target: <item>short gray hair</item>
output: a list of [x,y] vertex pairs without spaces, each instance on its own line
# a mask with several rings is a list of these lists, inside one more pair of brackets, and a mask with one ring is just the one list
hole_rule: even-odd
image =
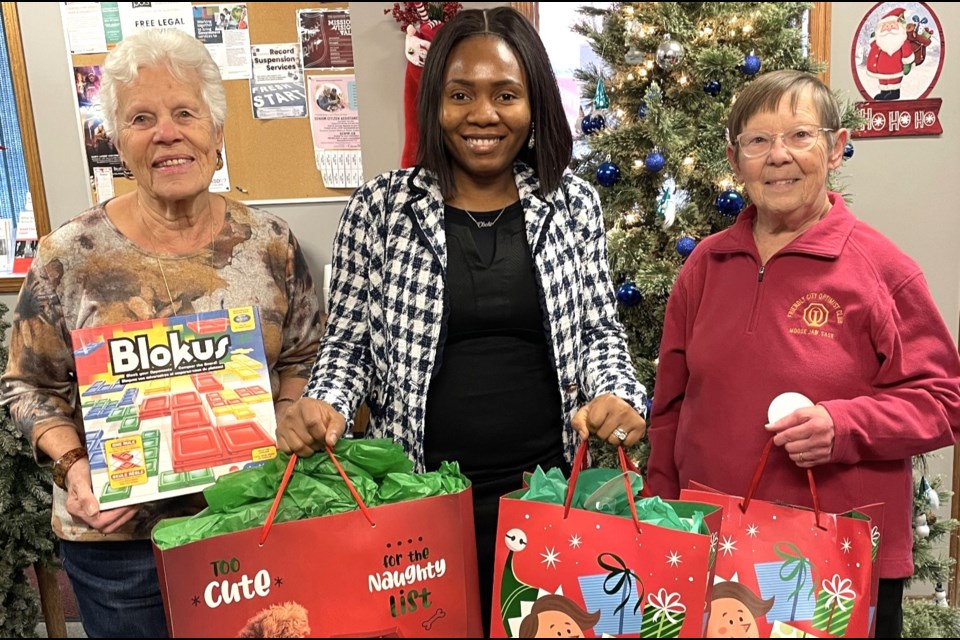
[[833,147],[836,133],[841,127],[841,117],[839,104],[829,88],[816,76],[807,72],[787,69],[763,74],[746,86],[737,98],[730,112],[727,125],[729,141],[731,145],[743,131],[746,122],[758,112],[776,112],[783,97],[789,96],[791,100],[791,107],[796,110],[800,96],[809,89],[820,120],[819,125],[832,130],[826,134],[828,149]]
[[195,71],[200,77],[200,95],[210,112],[216,129],[222,128],[227,110],[225,91],[219,69],[204,45],[197,39],[182,31],[174,29],[152,29],[139,32],[124,39],[105,59],[100,93],[104,128],[111,141],[117,142],[119,111],[118,93],[135,81],[142,67],[165,66],[176,79],[186,83],[188,72]]

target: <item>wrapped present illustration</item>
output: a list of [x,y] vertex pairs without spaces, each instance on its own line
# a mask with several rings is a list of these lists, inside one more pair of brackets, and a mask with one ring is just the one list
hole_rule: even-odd
[[776,621],[773,625],[769,638],[804,638],[817,637],[817,636],[792,626],[782,621]]
[[639,576],[627,567],[623,559],[614,553],[602,553],[596,562],[608,573],[578,577],[585,604],[590,611],[600,610],[600,619],[594,627],[594,632],[616,635],[640,632],[643,616],[640,610],[644,593],[643,583]]
[[774,551],[783,561],[775,562],[756,563],[755,569],[762,597],[766,599],[774,598],[775,602],[768,615],[768,619],[787,621],[808,620],[812,618],[816,604],[815,591],[815,566],[800,550],[796,545],[786,542],[777,542],[774,546]]
[[647,603],[644,607],[643,614],[643,621],[640,638],[677,638],[686,615],[686,606],[682,603],[680,594],[674,592],[668,593],[666,589],[661,588],[656,592],[648,595]]
[[812,625],[816,628],[836,636],[844,636],[858,595],[852,590],[852,581],[835,574],[831,579],[822,581],[821,590],[818,595]]

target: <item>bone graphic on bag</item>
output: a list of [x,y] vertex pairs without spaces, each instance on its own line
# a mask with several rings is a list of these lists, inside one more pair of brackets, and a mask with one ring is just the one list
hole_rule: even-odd
[[422,625],[425,631],[430,631],[433,625],[440,619],[444,618],[446,615],[445,611],[441,608],[435,612],[433,616],[423,622]]

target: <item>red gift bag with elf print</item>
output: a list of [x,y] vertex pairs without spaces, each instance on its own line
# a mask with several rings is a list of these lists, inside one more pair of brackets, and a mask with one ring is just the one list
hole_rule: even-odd
[[568,637],[602,637],[613,636],[654,638],[701,637],[713,573],[712,567],[722,511],[714,505],[669,501],[679,518],[704,518],[700,534],[683,531],[638,520],[630,478],[631,467],[620,449],[622,473],[603,486],[614,484],[620,498],[625,497],[633,516],[629,517],[571,507],[572,500],[587,452],[586,441],[578,451],[563,505],[521,499],[527,489],[500,498],[491,628],[491,637],[546,637],[546,633]]
[[[170,637],[479,637],[482,632],[471,487],[459,492],[367,507],[328,447],[327,451],[360,508],[353,511],[273,524],[279,494],[265,526],[221,535],[167,549],[154,548]],[[282,495],[297,457],[293,455],[279,491]]]
[[745,498],[725,494],[694,482],[680,493],[681,499],[710,503],[723,507],[723,519],[717,556],[711,609],[704,637],[732,637],[730,626],[742,626],[748,637],[865,637],[872,633],[879,579],[872,569],[877,556],[882,505],[870,505],[840,515],[820,511],[812,470],[807,470],[815,509],[753,499],[773,443],[772,437],[766,446]]

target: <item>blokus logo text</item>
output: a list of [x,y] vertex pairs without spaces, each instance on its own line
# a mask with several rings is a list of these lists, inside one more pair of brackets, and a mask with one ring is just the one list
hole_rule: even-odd
[[156,344],[151,346],[146,336],[138,336],[134,338],[117,338],[109,341],[110,360],[114,375],[142,374],[157,370],[176,372],[181,369],[193,370],[207,363],[217,363],[226,355],[232,343],[229,336],[199,338],[182,342],[179,332],[170,330],[167,334],[168,344]]

